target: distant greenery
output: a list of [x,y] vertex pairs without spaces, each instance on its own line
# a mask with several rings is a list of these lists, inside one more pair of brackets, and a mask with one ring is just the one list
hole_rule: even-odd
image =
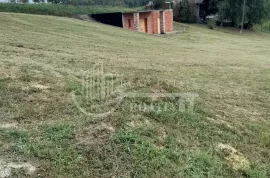
[[216,21],[212,19],[208,19],[210,20],[207,20],[207,25],[209,29],[214,29],[215,25],[216,25]]
[[[101,5],[118,6],[135,7],[137,7],[144,6],[148,4],[149,0],[48,0],[49,3],[56,4],[74,5]],[[37,3],[44,2],[44,0],[33,0],[33,2]],[[22,3],[29,3],[29,0],[17,0],[20,1]],[[10,2],[15,3],[15,0],[10,0]],[[162,1],[164,0],[160,0]]]
[[[242,25],[241,24],[243,9],[243,0],[224,0],[218,2],[218,8],[219,12],[218,12],[220,19],[221,22],[226,21],[231,21],[233,25],[238,26]],[[245,19],[244,23],[248,26],[245,28],[249,28],[253,26],[254,24],[259,23],[264,16],[264,1],[262,0],[252,1],[254,0],[246,0],[245,11]]]
[[261,24],[255,25],[254,29],[257,31],[264,32],[266,32],[270,33],[270,20],[265,20],[267,21],[263,21]]
[[[233,26],[239,26],[241,25],[243,9],[243,0],[204,0],[203,6],[200,10],[200,14],[205,14],[206,16],[211,15],[218,15],[219,19],[218,20],[221,27],[224,23],[229,22]],[[246,0],[245,11],[245,28],[250,28],[256,24],[261,24],[265,21],[270,19],[270,0]],[[186,23],[190,23],[195,22],[194,17],[196,13],[194,10],[194,3],[189,0],[182,0],[174,5],[174,20]]]
[[24,13],[33,14],[46,15],[63,16],[67,17],[71,17],[78,14],[90,14],[101,13],[125,11],[132,11],[133,9],[123,7],[109,6],[76,6],[57,4],[16,4],[0,3],[0,12],[5,12]]
[[196,22],[196,18],[194,10],[192,6],[192,5],[189,0],[182,0],[184,1],[180,1],[174,5],[174,20],[177,21],[185,23],[192,23]]

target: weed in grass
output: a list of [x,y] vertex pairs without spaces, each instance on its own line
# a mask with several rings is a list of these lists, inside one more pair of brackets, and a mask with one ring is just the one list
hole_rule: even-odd
[[125,143],[132,144],[136,142],[137,140],[138,142],[138,133],[134,132],[136,131],[131,131],[123,129],[120,129],[118,132],[111,137],[111,140],[116,143]]
[[[180,162],[180,154],[174,150],[170,148],[160,149],[155,146],[151,143],[146,140],[143,136],[139,135],[139,133],[132,131],[121,129],[114,135],[113,135],[111,140],[116,144],[121,144],[124,146],[125,150],[129,152],[131,160],[130,164],[132,164],[133,169],[131,173],[131,177],[146,177],[165,176],[169,176],[169,177],[178,175],[179,173],[178,169],[181,168],[176,165]],[[171,144],[174,142],[170,142]],[[169,145],[169,140],[168,143]]]
[[141,143],[137,143],[133,149],[132,152],[132,158],[134,162],[134,169],[132,173],[132,176],[137,177],[154,177],[158,176],[162,177],[166,176],[171,177],[179,177],[179,169],[181,169],[181,165],[178,165],[180,157],[179,153],[172,151],[174,150],[164,149],[159,149],[150,143],[141,141]]
[[140,126],[140,127],[135,129],[136,132],[140,133],[140,135],[145,136],[151,138],[155,138],[158,134],[158,128],[149,127],[147,126],[143,123],[145,125]]
[[0,90],[4,90],[5,86],[5,80],[4,79],[0,79]]
[[266,171],[263,170],[253,166],[249,169],[244,171],[244,176],[250,178],[266,178],[268,177]]
[[77,150],[74,144],[75,135],[74,132],[74,127],[69,125],[61,124],[60,125],[46,126],[43,130],[41,139],[37,142],[33,143],[32,148],[32,153],[40,159],[48,159],[59,174],[68,175],[72,175],[81,173],[79,167],[83,157],[81,152]]
[[8,130],[0,130],[0,137],[1,137],[7,142],[11,142],[12,144],[12,150],[17,153],[20,154],[28,154],[30,150],[30,146],[29,135],[26,131]]
[[188,111],[184,112],[180,112],[176,111],[177,112],[166,111],[162,111],[154,110],[148,113],[145,113],[145,115],[159,122],[166,124],[178,125],[183,123],[188,124],[192,126],[197,126],[201,124],[203,120],[202,121],[202,116],[197,113]]
[[61,125],[57,125],[49,126],[45,127],[44,136],[48,141],[59,143],[64,143],[69,141],[67,140],[71,140],[74,139],[75,136],[74,131],[74,127],[69,125],[59,124]]
[[83,90],[83,85],[82,87],[81,83],[70,80],[69,79],[66,83],[66,86],[65,87],[67,92],[75,92],[75,94],[81,94],[82,88]]
[[193,153],[190,157],[188,162],[188,166],[185,170],[185,177],[191,177],[189,178],[200,177],[217,177],[221,174],[222,168],[222,164],[218,157],[214,155],[210,152],[200,152],[198,153]]

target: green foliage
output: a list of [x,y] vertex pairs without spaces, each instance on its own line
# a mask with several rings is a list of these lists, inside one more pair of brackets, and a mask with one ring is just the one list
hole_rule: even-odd
[[4,138],[6,141],[11,142],[12,142],[12,148],[14,152],[18,153],[22,153],[27,154],[29,152],[30,148],[29,134],[25,131],[9,130],[0,130],[0,138]]
[[163,6],[165,0],[154,0],[154,9],[161,9]]
[[222,169],[222,165],[219,159],[215,156],[207,152],[200,152],[200,153],[192,155],[189,161],[188,162],[188,168],[185,169],[185,177],[189,177],[193,178],[198,177],[216,177],[220,174]]
[[130,164],[132,164],[132,168],[131,177],[154,177],[158,176],[163,177],[167,176],[170,177],[174,177],[180,173],[181,166],[176,166],[180,161],[180,154],[176,152],[173,148],[177,146],[171,146],[175,143],[172,140],[168,139],[166,148],[162,149],[157,148],[155,145],[149,142],[145,139],[137,132],[128,130],[120,129],[116,134],[112,136],[112,141],[117,144],[123,145],[126,152],[129,152],[130,156]]
[[81,14],[89,14],[104,13],[115,12],[124,11],[122,12],[129,11],[133,11],[133,9],[131,9],[123,7],[101,6],[70,6],[59,4],[18,4],[4,3],[0,3],[0,12],[4,12],[25,13],[32,14],[47,15],[62,16],[69,17],[73,17],[74,15]]
[[251,178],[266,178],[268,177],[266,172],[263,170],[256,167],[251,167],[251,168],[245,171],[246,177]]
[[137,133],[133,131],[127,131],[123,129],[120,130],[115,134],[111,137],[111,140],[116,143],[135,143],[138,139],[138,133]]
[[267,21],[263,23],[262,26],[262,31],[269,32],[270,32],[270,21]]
[[194,112],[188,111],[183,112],[179,112],[165,111],[159,112],[156,110],[155,110],[148,113],[145,113],[145,115],[155,120],[164,124],[177,125],[185,123],[193,126],[197,126],[201,124],[203,120],[202,119],[200,115]]
[[264,0],[264,7],[265,19],[270,20],[270,0]]
[[69,92],[74,92],[78,94],[80,93],[81,90],[82,92],[83,86],[78,82],[76,82],[69,80],[66,82],[66,91]]
[[214,29],[216,24],[216,21],[212,19],[208,19],[210,20],[207,20],[207,25],[209,29]]
[[75,135],[74,134],[74,127],[69,125],[65,125],[61,124],[62,125],[58,125],[50,126],[46,127],[44,133],[44,138],[45,138],[50,141],[55,142],[62,142],[64,143],[68,141],[73,139]]
[[174,7],[174,20],[185,23],[192,23],[196,22],[196,18],[195,13],[193,8],[189,2],[189,0],[185,0],[178,2]]
[[[236,26],[240,26],[241,24],[242,15],[243,9],[243,0],[224,0],[218,2],[218,8],[219,12],[218,12],[221,22],[226,21],[230,21]],[[244,23],[246,24],[246,28],[252,27],[255,24],[261,21],[262,20],[264,11],[263,0],[259,0],[255,1],[251,0],[247,0],[246,2],[245,11],[245,18]]]
[[60,174],[65,175],[65,174],[70,175],[75,174],[78,169],[80,162],[83,158],[81,153],[77,150],[74,144],[75,135],[75,131],[73,126],[64,124],[57,124],[52,126],[46,126],[43,130],[40,140],[36,142],[32,143],[32,147],[31,152],[34,156],[40,158],[38,159],[43,159],[50,160],[55,170]]
[[5,86],[5,80],[4,79],[0,79],[0,90],[3,90]]

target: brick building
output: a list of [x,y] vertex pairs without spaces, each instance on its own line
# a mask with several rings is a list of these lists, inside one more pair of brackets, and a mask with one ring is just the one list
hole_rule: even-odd
[[118,13],[114,13],[96,14],[90,16],[99,22],[103,23],[120,27],[128,29],[135,31],[142,32],[150,34],[162,34],[173,31],[173,13],[171,9],[166,9],[168,10],[158,10],[142,11],[134,12]]

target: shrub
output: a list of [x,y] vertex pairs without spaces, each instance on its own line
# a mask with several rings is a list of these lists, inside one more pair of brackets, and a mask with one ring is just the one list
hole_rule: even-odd
[[216,25],[216,21],[214,19],[210,19],[208,20],[207,21],[207,25],[209,29],[214,29],[215,25]]
[[190,4],[188,0],[184,0],[179,2],[174,6],[174,20],[179,21],[185,23],[194,23],[196,22],[196,18],[194,10]]

